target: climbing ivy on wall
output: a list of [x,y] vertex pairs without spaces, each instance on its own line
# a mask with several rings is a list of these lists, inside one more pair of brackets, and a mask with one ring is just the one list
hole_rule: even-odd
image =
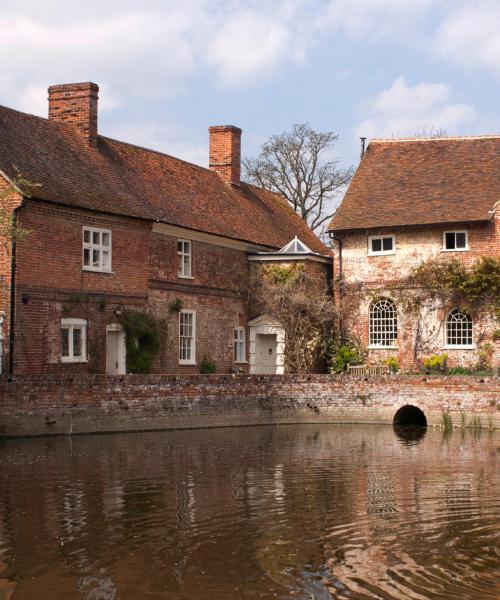
[[126,338],[126,351],[127,373],[150,373],[153,360],[160,350],[162,342],[163,323],[151,315],[146,313],[132,310],[129,310],[122,313],[119,320],[125,332]]

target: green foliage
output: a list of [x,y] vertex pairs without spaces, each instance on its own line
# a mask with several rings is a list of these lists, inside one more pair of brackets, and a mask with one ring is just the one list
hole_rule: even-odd
[[389,368],[392,373],[398,373],[400,369],[400,366],[399,361],[397,357],[390,357],[384,361],[384,364],[388,364]]
[[340,373],[346,370],[348,365],[353,365],[360,364],[362,360],[360,352],[356,347],[344,345],[339,347],[334,357],[333,364],[333,372]]
[[432,372],[445,372],[446,370],[448,356],[445,352],[439,355],[433,354],[428,357],[424,358],[423,363],[425,369]]
[[176,299],[176,300],[169,304],[169,308],[170,312],[177,313],[178,313],[182,310],[183,306],[183,304],[181,300],[180,299]]
[[212,374],[216,372],[216,365],[215,363],[210,361],[205,358],[204,357],[200,364],[199,370],[201,374]]
[[490,371],[492,364],[492,358],[494,351],[493,345],[486,343],[482,347],[478,349],[477,353],[478,357],[477,363],[475,367],[476,371]]
[[291,265],[278,265],[268,264],[263,267],[263,271],[264,275],[269,282],[276,285],[282,285],[293,284],[302,279],[304,275],[305,269],[304,265],[301,263],[296,263]]
[[493,332],[493,333],[492,337],[493,341],[500,341],[500,327]]
[[120,323],[125,330],[126,338],[127,362],[127,372],[132,373],[149,373],[151,369],[152,361],[159,351],[161,347],[162,331],[161,323],[151,315],[138,311],[130,310],[122,313],[119,319]]
[[412,282],[427,291],[430,296],[440,295],[447,304],[459,307],[463,311],[484,310],[491,313],[500,319],[500,260],[488,257],[484,257],[469,267],[456,260],[446,261],[430,260],[419,266],[413,273],[411,277]]

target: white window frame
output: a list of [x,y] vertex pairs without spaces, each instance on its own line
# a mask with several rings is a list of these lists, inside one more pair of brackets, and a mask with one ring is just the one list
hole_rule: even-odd
[[[196,365],[196,310],[190,310],[184,309],[179,312],[179,364],[188,365]],[[182,316],[187,314],[192,315],[192,336],[181,336],[182,328]],[[191,353],[190,359],[182,358],[182,339],[191,339]]]
[[[462,252],[469,250],[468,230],[449,230],[443,232],[443,241],[442,250],[445,252]],[[456,243],[456,234],[465,234],[466,244],[464,248],[456,248],[450,249],[446,248],[446,235],[451,233],[455,234],[455,245]]]
[[[108,229],[97,228],[88,226],[84,226],[82,229],[82,270],[89,271],[107,273],[112,273],[112,231]],[[93,251],[99,251],[99,266],[85,265],[85,250],[89,250],[90,260],[92,264],[92,255]],[[109,246],[104,246],[102,243],[102,238],[103,234],[109,234]],[[108,252],[108,265],[103,265],[103,252]],[[93,241],[93,236],[94,232],[99,234],[100,243],[96,244]],[[90,242],[85,242],[85,232],[89,232]]]
[[[193,279],[192,272],[192,241],[185,239],[177,239],[177,252],[179,259],[178,277],[186,279]],[[186,270],[185,259],[186,256],[188,259],[188,267]],[[181,249],[179,249],[179,245],[181,245]]]
[[[72,318],[68,319],[62,319],[60,329],[62,338],[62,329],[68,329],[68,356],[63,356],[62,351],[62,340],[60,338],[61,350],[60,354],[61,358],[61,362],[68,363],[78,363],[87,362],[87,321],[83,319],[77,319]],[[80,356],[73,356],[73,337],[75,329],[81,330],[81,350],[82,352]]]
[[[444,344],[443,349],[452,350],[474,350],[476,347],[474,339],[474,321],[471,315],[467,313],[463,313],[458,309],[454,308],[446,316],[444,326]],[[458,312],[462,316],[469,317],[471,326],[471,334],[472,344],[452,344],[449,342],[448,329],[448,325],[451,317],[454,312]],[[463,327],[460,329],[463,330]]]
[[247,363],[246,356],[246,332],[245,327],[239,326],[234,328],[233,337],[233,359],[235,363]]
[[[371,256],[388,255],[392,255],[396,253],[396,249],[395,236],[393,233],[388,235],[376,235],[368,236],[368,255]],[[372,240],[382,240],[382,247],[384,238],[392,238],[392,249],[390,250],[372,251]]]
[[[398,349],[398,344],[399,322],[397,306],[390,298],[386,298],[384,297],[370,303],[369,307],[368,326],[369,349]],[[393,323],[391,324],[385,323],[388,319],[379,317],[375,318],[372,313],[374,307],[381,302],[391,303],[393,310]],[[394,339],[391,340],[391,344],[375,343],[372,341],[378,332],[384,341],[394,334]]]

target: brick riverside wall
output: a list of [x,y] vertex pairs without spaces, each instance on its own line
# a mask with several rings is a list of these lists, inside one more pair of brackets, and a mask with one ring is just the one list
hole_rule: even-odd
[[482,427],[500,428],[500,378],[399,376],[361,377],[319,375],[303,376],[260,376],[238,375],[185,376],[165,375],[110,377],[99,375],[76,375],[72,376],[16,376],[0,381],[0,436],[80,433],[295,423],[358,423],[391,424],[398,409],[408,404],[416,406],[425,413],[429,425],[440,425],[443,410],[449,411],[455,424],[460,425],[460,411],[464,412],[467,424],[474,416],[480,418]]

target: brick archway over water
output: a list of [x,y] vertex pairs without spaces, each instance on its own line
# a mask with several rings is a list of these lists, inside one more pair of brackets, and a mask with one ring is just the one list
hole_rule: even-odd
[[417,407],[412,405],[405,405],[398,410],[395,414],[393,420],[393,425],[403,425],[414,426],[427,427],[427,419],[423,411]]

